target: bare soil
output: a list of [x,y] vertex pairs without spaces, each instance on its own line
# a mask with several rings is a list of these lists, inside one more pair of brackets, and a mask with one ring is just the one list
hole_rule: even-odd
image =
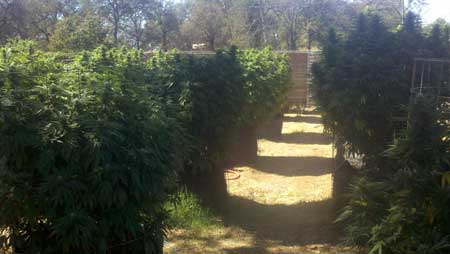
[[336,213],[332,197],[333,185],[332,169],[333,165],[333,149],[330,137],[323,133],[323,126],[319,115],[285,114],[281,137],[273,140],[262,139],[258,141],[258,157],[254,163],[229,170],[226,174],[229,197],[224,201],[226,210],[221,223],[195,232],[184,229],[176,229],[169,233],[169,237],[165,249],[165,253],[173,254],[177,253],[244,254],[319,253],[336,254],[352,253],[350,249],[336,246],[339,238],[339,231],[333,223]]

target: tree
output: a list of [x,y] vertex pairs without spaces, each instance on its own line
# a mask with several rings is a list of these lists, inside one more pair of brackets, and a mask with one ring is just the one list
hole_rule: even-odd
[[27,37],[26,28],[25,30],[26,24],[26,10],[24,5],[22,1],[14,0],[0,0],[0,42],[3,42],[10,38],[18,36],[23,38]]
[[189,22],[192,22],[193,28],[198,31],[199,37],[207,43],[210,50],[215,50],[217,44],[224,45],[226,40],[225,37],[227,36],[225,27],[226,23],[225,9],[226,5],[220,0],[196,0],[193,4],[191,11],[191,17]]
[[404,23],[407,13],[412,12],[419,13],[422,8],[426,5],[427,0],[358,0],[354,3],[357,9],[362,10],[367,10],[371,11],[375,14],[380,15],[389,26],[394,27]]
[[46,47],[50,37],[54,30],[58,21],[77,12],[78,6],[78,0],[45,0],[41,1],[35,0],[0,0],[0,42],[17,36],[23,38],[28,38],[43,42]]
[[98,3],[100,11],[106,19],[111,27],[113,44],[115,46],[119,46],[119,33],[121,30],[127,17],[130,13],[131,10],[129,1],[125,0],[99,0]]
[[435,53],[435,57],[442,58],[448,58],[449,56],[448,52],[444,54],[441,54],[446,51],[443,49],[450,49],[450,24],[444,19],[441,18],[436,20],[433,24],[427,25],[424,29],[425,33],[429,34],[431,42],[435,46],[431,46]]
[[53,51],[69,51],[92,50],[106,43],[106,38],[107,32],[102,23],[102,20],[98,17],[91,14],[82,16],[80,15],[73,15],[58,22],[56,28],[49,41],[49,49]]
[[231,37],[234,44],[236,36],[246,47],[261,48],[270,45],[274,48],[280,48],[280,33],[279,20],[275,12],[274,2],[269,0],[242,0],[235,2],[231,9],[231,14],[227,14],[228,18],[228,24],[234,26],[231,31]]
[[160,48],[166,51],[169,49],[170,39],[173,34],[179,32],[179,19],[178,14],[176,10],[176,6],[173,2],[164,0],[159,0],[155,2],[155,3],[151,18],[147,26],[148,33],[147,35],[151,41],[155,41],[159,44]]
[[320,46],[326,39],[328,34],[327,33],[331,27],[336,30],[334,31],[341,35],[347,35],[351,32],[354,20],[356,20],[358,15],[356,10],[351,5],[348,1],[342,0],[315,0],[317,1],[312,1],[308,9],[306,26],[304,32],[306,35],[306,44],[308,48],[312,48],[314,46]]
[[40,40],[44,40],[46,44],[49,42],[51,35],[54,31],[56,27],[57,22],[61,19],[70,16],[75,11],[76,5],[75,0],[44,0],[40,1],[34,0],[24,0],[24,5],[26,9],[26,13],[28,21],[29,27],[29,36],[35,39]]
[[244,8],[246,13],[245,13],[247,33],[250,45],[257,48],[262,47],[267,44],[268,40],[267,39],[267,23],[266,23],[268,16],[268,6],[265,0],[254,0],[252,1],[245,2]]
[[156,6],[153,0],[129,0],[129,6],[130,10],[127,17],[125,22],[126,34],[130,39],[129,39],[133,46],[138,49],[142,48],[142,44],[145,36],[146,22],[148,22],[150,18],[152,12]]
[[290,50],[296,50],[301,47],[312,48],[315,43],[319,41],[324,41],[326,34],[330,27],[338,27],[340,33],[348,33],[351,26],[351,21],[356,18],[356,12],[352,6],[347,1],[337,0],[302,0],[298,1],[290,0],[287,0],[269,4],[269,7],[277,18],[276,22],[278,26],[276,30],[276,34],[282,34],[285,41],[285,47]]
[[287,49],[292,50],[298,50],[299,31],[301,24],[302,13],[304,6],[304,0],[298,1],[291,0],[293,1],[284,1],[279,4],[274,6],[275,13],[279,19],[280,28],[283,32],[285,37]]

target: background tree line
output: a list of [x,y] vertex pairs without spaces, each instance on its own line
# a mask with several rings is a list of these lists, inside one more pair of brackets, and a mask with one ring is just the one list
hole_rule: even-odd
[[102,44],[109,46],[126,46],[145,50],[178,48],[184,50],[191,50],[193,44],[204,44],[204,48],[210,50],[234,44],[243,47],[252,47],[261,48],[269,45],[276,49],[286,49],[291,50],[314,47],[324,41],[329,27],[336,27],[338,33],[345,35],[351,30],[353,22],[361,11],[378,13],[390,28],[397,28],[402,22],[405,12],[411,9],[419,10],[426,3],[422,0],[247,0],[0,0],[0,43],[4,43],[9,39],[18,37],[38,41],[44,49],[69,51],[95,48]]

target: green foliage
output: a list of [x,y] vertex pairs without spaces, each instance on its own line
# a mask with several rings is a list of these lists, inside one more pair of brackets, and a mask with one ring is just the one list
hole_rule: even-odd
[[389,32],[377,16],[371,16],[361,15],[356,24],[355,29],[347,39],[341,39],[332,31],[324,48],[322,61],[314,66],[314,92],[319,109],[324,115],[324,122],[327,128],[331,130],[338,136],[343,137],[354,152],[369,155],[374,155],[385,150],[392,139],[398,128],[397,121],[406,115],[406,106],[409,102],[409,93],[411,78],[413,57],[437,57],[435,50],[441,49],[439,54],[444,57],[450,48],[444,46],[444,37],[438,29],[430,39],[422,35],[419,18],[413,14],[408,14],[404,26],[397,32]]
[[223,160],[226,150],[233,139],[233,133],[236,128],[239,119],[240,107],[243,103],[243,86],[242,73],[236,55],[236,48],[228,51],[218,51],[217,54],[205,56],[183,55],[176,52],[156,54],[150,61],[150,70],[157,74],[153,76],[156,85],[157,93],[166,98],[167,102],[179,105],[184,122],[195,143],[195,147],[186,166],[197,172],[207,171],[215,168],[218,163]]
[[[354,32],[345,40],[338,38],[332,31],[324,48],[322,61],[314,67],[314,86],[316,99],[328,128],[347,142],[352,151],[365,155],[364,166],[350,187],[347,205],[337,221],[345,223],[345,238],[349,243],[369,247],[370,253],[397,254],[430,253],[437,254],[449,253],[450,247],[449,201],[450,195],[447,180],[450,167],[450,152],[448,116],[442,112],[444,108],[429,98],[419,97],[408,107],[410,103],[409,89],[414,57],[447,57],[449,49],[445,34],[436,26],[429,37],[425,36],[420,27],[419,17],[409,13],[402,28],[396,32],[391,32],[386,29],[376,16],[360,16]],[[408,119],[407,128],[399,128],[398,120]]]
[[105,43],[106,36],[107,32],[103,26],[101,19],[91,14],[86,16],[74,15],[64,19],[58,22],[49,42],[48,47],[51,51],[71,51],[92,50]]
[[192,193],[186,190],[182,190],[172,195],[170,200],[166,204],[166,208],[169,212],[169,222],[170,226],[187,228],[197,230],[195,229],[200,229],[214,225],[217,221],[211,211],[201,205],[199,198]]
[[[1,247],[8,242],[18,253],[160,253],[169,210],[175,212],[165,204],[181,170],[205,168],[211,169],[224,159],[229,144],[235,141],[235,134],[241,124],[264,118],[261,112],[253,108],[260,105],[253,96],[258,93],[265,100],[265,112],[269,115],[270,107],[277,111],[287,83],[288,71],[286,58],[267,50],[260,53],[255,51],[241,58],[242,53],[235,48],[219,51],[211,56],[187,56],[176,53],[158,54],[146,63],[141,51],[99,48],[74,55],[40,52],[33,43],[16,41],[0,49],[0,175],[0,229],[10,229],[9,239],[1,238]],[[194,198],[185,194],[180,214],[191,206],[196,216],[204,216]],[[265,60],[258,65],[257,59]],[[240,111],[245,107],[245,115]]]
[[365,154],[380,152],[385,149],[386,144],[390,141],[395,130],[394,118],[402,115],[402,105],[407,104],[408,100],[409,83],[402,82],[411,75],[402,70],[401,60],[395,57],[398,52],[395,46],[396,38],[383,25],[377,17],[368,17],[361,14],[355,30],[346,41],[341,41],[334,33],[330,33],[329,42],[325,47],[323,61],[314,67],[314,90],[319,108],[324,114],[324,122],[327,128],[331,129],[336,135],[344,137],[351,147],[353,151]]
[[271,118],[281,108],[287,87],[289,87],[289,70],[287,57],[276,53],[268,48],[260,51],[256,50],[248,50],[240,51],[233,47],[228,50],[220,50],[216,54],[203,56],[182,54],[175,51],[167,53],[158,53],[150,59],[150,68],[152,72],[157,93],[164,98],[167,103],[180,105],[181,109],[180,113],[192,135],[196,146],[187,165],[195,172],[202,172],[212,170],[220,163],[227,160],[227,151],[237,140],[237,131],[243,126],[255,126],[259,123]]
[[160,102],[149,95],[144,88],[145,83],[139,83],[139,77],[129,76],[129,71],[135,67],[133,56],[136,52],[129,52],[118,50],[107,51],[102,48],[80,56],[72,63],[63,64],[50,55],[34,50],[33,45],[25,45],[29,48],[9,46],[3,48],[0,63],[1,68],[0,149],[0,195],[2,199],[0,227],[12,229],[11,240],[16,252],[33,253],[103,253],[114,251],[124,244],[130,252],[156,253],[162,242],[165,213],[163,207],[167,186],[173,178],[178,155],[173,148],[183,144],[182,129],[175,119],[166,115]]
[[367,242],[373,253],[393,253],[397,254],[420,253],[447,253],[450,249],[450,208],[449,204],[450,196],[449,186],[445,180],[450,170],[450,144],[449,139],[450,129],[434,106],[422,97],[410,109],[411,116],[408,129],[396,140],[393,145],[379,161],[376,165],[367,165],[362,173],[363,177],[358,179],[356,183],[351,187],[350,200],[339,220],[347,222],[346,233],[347,242],[364,246]]
[[289,62],[286,55],[276,53],[270,48],[265,48],[261,50],[252,49],[244,50],[239,53],[239,60],[242,67],[245,80],[244,89],[245,103],[242,115],[242,122],[250,121],[245,125],[254,126],[269,119],[273,119],[274,114],[281,112],[281,108],[286,100],[286,93],[290,83],[290,69]]

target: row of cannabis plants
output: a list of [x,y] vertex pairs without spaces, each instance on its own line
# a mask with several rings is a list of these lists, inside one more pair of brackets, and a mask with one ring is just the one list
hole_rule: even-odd
[[322,60],[314,68],[314,90],[317,104],[324,117],[325,126],[336,135],[349,152],[363,155],[363,165],[361,169],[355,170],[344,200],[344,205],[338,220],[345,228],[344,240],[351,244],[363,247],[371,253],[384,254],[409,254],[426,253],[441,254],[450,252],[450,136],[449,117],[445,104],[440,104],[432,93],[410,97],[411,76],[413,72],[413,57],[449,58],[450,48],[450,31],[436,25],[429,35],[423,31],[418,17],[410,13],[406,18],[403,26],[395,31],[388,31],[378,17],[369,15],[361,15],[353,32],[345,39],[331,31],[323,52]]
[[11,249],[16,253],[161,253],[167,224],[164,203],[178,183],[180,174],[221,170],[217,165],[227,160],[227,149],[239,141],[239,130],[266,120],[280,108],[289,82],[289,69],[287,58],[268,49],[243,51],[233,48],[204,56],[185,55],[175,52],[157,54],[146,60],[141,51],[99,48],[95,50],[71,55],[39,51],[32,42],[16,41],[0,48],[0,249]]

